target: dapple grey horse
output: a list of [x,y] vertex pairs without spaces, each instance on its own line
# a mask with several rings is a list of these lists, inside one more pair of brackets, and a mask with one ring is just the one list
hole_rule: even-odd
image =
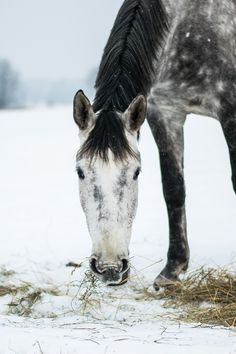
[[81,144],[77,157],[77,167],[80,183],[80,195],[93,245],[90,263],[92,271],[106,284],[120,284],[127,280],[129,272],[129,246],[132,224],[136,212],[138,193],[138,177],[141,167],[141,160],[137,145],[141,125],[146,116],[159,151],[163,188],[169,219],[169,247],[166,265],[153,284],[156,289],[178,279],[180,273],[187,269],[189,260],[189,249],[186,230],[185,193],[183,162],[184,144],[183,127],[188,113],[195,113],[216,118],[221,124],[229,149],[232,172],[233,189],[236,193],[236,0],[125,0],[118,14],[103,54],[96,82],[96,95],[92,106],[81,89],[74,97],[74,119],[79,127]]

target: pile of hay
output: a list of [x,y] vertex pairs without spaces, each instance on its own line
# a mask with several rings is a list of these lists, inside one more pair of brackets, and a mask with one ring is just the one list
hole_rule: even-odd
[[174,283],[156,294],[145,290],[144,297],[164,300],[164,308],[173,308],[178,310],[177,318],[187,322],[211,325],[222,325],[228,327],[236,327],[236,275],[222,268],[216,269],[207,269],[201,268],[190,273],[183,281]]

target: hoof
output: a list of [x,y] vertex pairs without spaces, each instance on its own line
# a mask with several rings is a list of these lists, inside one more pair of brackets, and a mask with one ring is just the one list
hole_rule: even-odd
[[168,287],[175,284],[176,282],[180,282],[179,275],[187,270],[188,266],[188,261],[185,262],[177,265],[169,264],[168,263],[165,267],[161,272],[156,278],[153,285],[155,290],[157,291],[162,287]]
[[167,277],[161,274],[155,279],[155,280],[153,284],[154,289],[157,291],[158,291],[163,287],[170,287],[170,286],[175,284],[175,283],[180,281],[179,277],[177,276],[175,276]]

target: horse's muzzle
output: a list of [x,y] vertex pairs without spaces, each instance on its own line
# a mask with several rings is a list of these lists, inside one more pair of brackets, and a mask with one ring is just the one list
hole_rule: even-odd
[[129,273],[130,271],[129,262],[127,259],[123,259],[117,264],[101,264],[98,259],[97,257],[92,256],[90,259],[90,267],[92,271],[101,281],[107,285],[112,286],[125,284],[128,279]]

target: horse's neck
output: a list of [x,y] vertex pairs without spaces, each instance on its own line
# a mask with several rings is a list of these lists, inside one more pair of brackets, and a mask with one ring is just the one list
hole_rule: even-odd
[[[164,6],[170,18],[176,17],[181,11],[182,7],[186,6],[189,1],[189,0],[162,0]],[[195,0],[190,0],[192,1],[194,1]]]

